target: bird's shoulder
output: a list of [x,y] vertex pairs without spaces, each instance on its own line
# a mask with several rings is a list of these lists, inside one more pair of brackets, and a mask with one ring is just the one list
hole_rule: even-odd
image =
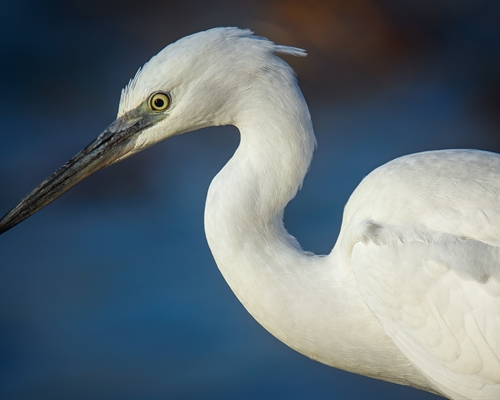
[[474,150],[445,150],[420,153],[398,158],[376,169],[363,180],[353,193],[345,208],[343,226],[349,226],[367,220],[394,226],[408,225],[447,233],[461,237],[468,237],[480,240],[491,245],[500,246],[500,154]]

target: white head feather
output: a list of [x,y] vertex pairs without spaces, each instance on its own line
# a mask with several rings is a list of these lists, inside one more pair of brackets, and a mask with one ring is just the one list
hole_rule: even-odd
[[[254,36],[251,31],[234,28],[215,28],[210,30],[194,34],[183,38],[163,49],[140,69],[122,92],[118,113],[119,117],[143,103],[153,92],[160,91],[171,93],[172,101],[169,117],[160,125],[168,124],[172,127],[168,130],[173,134],[172,128],[178,129],[177,134],[207,126],[232,124],[234,102],[241,97],[238,93],[257,84],[262,79],[263,71],[293,76],[293,71],[285,62],[274,54],[278,53],[305,56],[305,51],[294,47],[280,46],[264,38]],[[175,117],[184,115],[182,123],[186,125],[186,116],[189,116],[189,126],[180,126]]]

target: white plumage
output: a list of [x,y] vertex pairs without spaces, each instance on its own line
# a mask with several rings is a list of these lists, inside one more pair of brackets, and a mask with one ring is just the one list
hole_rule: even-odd
[[[167,47],[145,65],[122,93],[117,124],[110,127],[89,151],[93,151],[113,132],[141,121],[144,115],[153,115],[146,105],[154,92],[168,93],[172,102],[167,110],[124,142],[123,150],[96,167],[92,164],[82,177],[171,136],[213,125],[235,125],[241,133],[241,142],[233,157],[213,180],[207,197],[205,223],[207,239],[220,271],[245,308],[273,335],[302,354],[331,366],[376,378],[416,387],[452,398],[491,399],[500,397],[500,155],[472,150],[455,150],[420,153],[400,158],[381,166],[363,180],[346,205],[340,235],[331,253],[324,257],[304,252],[284,228],[282,220],[284,207],[297,194],[311,160],[315,142],[309,111],[290,67],[274,54],[304,55],[303,50],[276,45],[247,31],[234,28],[217,28],[187,37]],[[10,219],[20,222],[21,204],[0,223],[8,229]],[[52,177],[32,193],[45,191],[44,185],[54,185]]]

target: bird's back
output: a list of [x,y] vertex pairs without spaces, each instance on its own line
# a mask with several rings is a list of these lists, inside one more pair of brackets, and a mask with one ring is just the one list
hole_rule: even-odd
[[416,366],[446,395],[455,398],[500,398],[500,154],[469,150],[448,150],[415,154],[394,160],[377,169],[367,176],[352,195],[345,209],[343,226],[338,245],[350,264],[362,298],[401,352]]

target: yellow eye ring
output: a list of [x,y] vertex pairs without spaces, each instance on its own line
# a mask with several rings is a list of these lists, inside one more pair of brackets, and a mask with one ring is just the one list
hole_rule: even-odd
[[156,93],[152,94],[149,100],[149,107],[154,111],[162,111],[166,110],[169,106],[171,101],[170,102],[170,97],[165,93],[164,93],[158,92],[160,93]]

